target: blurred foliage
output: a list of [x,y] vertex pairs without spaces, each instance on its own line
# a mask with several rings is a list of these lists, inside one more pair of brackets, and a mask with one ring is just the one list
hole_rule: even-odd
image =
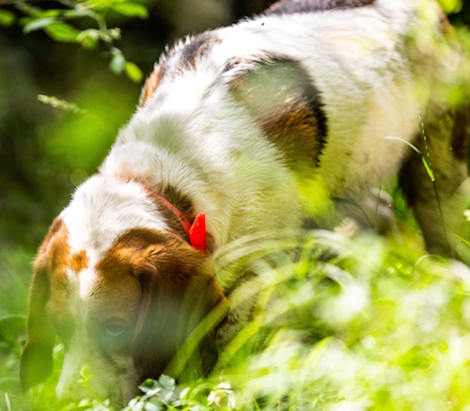
[[[163,376],[158,381],[148,380],[141,386],[142,395],[131,401],[125,411],[183,410],[188,411],[241,410],[431,410],[467,410],[470,403],[470,269],[462,263],[439,261],[431,257],[422,258],[424,251],[415,237],[401,234],[389,239],[372,235],[362,235],[351,240],[337,233],[316,231],[307,234],[301,242],[271,239],[262,241],[257,237],[241,239],[219,251],[215,261],[218,276],[224,281],[224,277],[242,268],[240,261],[256,274],[256,278],[242,287],[232,301],[251,295],[246,289],[256,292],[255,316],[221,354],[217,366],[207,378],[179,386],[170,378]],[[33,409],[52,409],[51,391],[60,369],[60,362],[56,366],[55,377],[34,390],[39,399]],[[77,404],[68,404],[59,410],[112,410],[108,403],[92,397]]]
[[[219,277],[241,259],[260,275],[257,316],[221,356],[218,366],[208,379],[178,388],[168,379],[143,384],[143,395],[129,406],[129,410],[179,409],[184,410],[278,409],[385,410],[470,410],[470,299],[470,273],[465,266],[421,258],[424,252],[417,227],[395,184],[391,186],[400,233],[391,239],[362,236],[352,241],[337,234],[316,233],[306,237],[302,246],[296,244],[247,242],[219,252]],[[34,253],[53,219],[68,202],[74,187],[93,173],[106,155],[119,128],[129,119],[138,101],[142,76],[150,73],[165,44],[171,44],[179,36],[229,24],[246,15],[263,11],[269,0],[147,0],[129,2],[113,0],[23,2],[0,0],[0,361],[0,409],[57,409],[53,393],[63,354],[63,346],[55,346],[55,376],[26,396],[21,393],[18,374],[18,358],[25,340],[26,299]],[[454,26],[470,25],[470,5],[467,1],[440,0]],[[66,409],[107,409],[107,404],[92,399]],[[274,271],[263,255],[279,267]]]

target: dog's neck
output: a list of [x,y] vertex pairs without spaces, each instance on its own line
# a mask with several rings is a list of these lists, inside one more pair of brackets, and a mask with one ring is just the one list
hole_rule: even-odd
[[[177,123],[176,130],[168,130],[168,119],[161,114],[155,114],[151,121],[145,121],[145,111],[138,111],[126,128],[121,130],[119,137],[100,169],[101,174],[138,181],[147,188],[163,196],[181,211],[191,221],[199,213],[206,213],[207,234],[212,234],[215,246],[219,248],[236,239],[256,232],[289,230],[301,222],[300,204],[295,177],[279,160],[276,150],[260,139],[259,130],[250,128],[250,119],[248,115],[231,114],[227,110],[227,118],[223,118],[223,124],[212,124],[211,119],[206,119],[199,111],[186,119],[171,119],[171,124]],[[202,129],[196,127],[195,118],[206,126]]]
[[[158,214],[162,216],[169,228],[198,249],[206,248],[209,254],[215,251],[220,242],[214,228],[221,226],[217,209],[221,208],[207,197],[218,198],[206,185],[202,178],[199,178],[198,173],[188,165],[176,159],[174,155],[141,142],[132,142],[114,147],[100,169],[100,174],[115,178],[123,183],[132,182],[139,184],[148,195],[154,201]],[[195,222],[200,227],[201,218],[196,221],[198,215],[206,213],[211,216],[207,219],[206,242],[207,247],[197,246],[194,237],[189,232]]]
[[182,233],[187,241],[196,249],[206,254],[207,252],[206,245],[207,241],[205,217],[205,213],[200,213],[190,222],[186,216],[174,205],[163,196],[150,190],[146,189],[149,195],[153,197],[158,205],[161,213],[167,214],[167,219],[174,222],[175,217],[178,222],[176,225],[182,228]]

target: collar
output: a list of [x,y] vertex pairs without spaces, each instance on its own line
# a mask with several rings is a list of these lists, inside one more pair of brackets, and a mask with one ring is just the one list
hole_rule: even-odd
[[189,243],[196,249],[206,254],[206,227],[205,214],[203,213],[197,215],[192,224],[189,221],[183,214],[180,210],[162,196],[152,191],[147,189],[148,193],[151,195],[172,212],[177,218],[180,222],[186,233],[189,239]]

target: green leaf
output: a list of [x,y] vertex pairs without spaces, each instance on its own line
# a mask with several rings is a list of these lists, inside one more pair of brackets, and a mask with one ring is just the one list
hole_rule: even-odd
[[5,10],[0,9],[0,24],[1,26],[5,26],[7,27],[13,25],[16,20],[16,16],[12,12]]
[[45,28],[46,27],[56,22],[56,18],[54,17],[45,17],[47,18],[42,18],[34,20],[30,22],[23,27],[23,33],[27,34],[34,31]]
[[438,0],[439,4],[443,10],[446,14],[458,13],[462,8],[462,0]]
[[165,407],[159,400],[155,398],[151,398],[145,405],[145,411],[162,411],[166,408]]
[[42,10],[38,12],[36,16],[39,18],[53,17],[57,17],[61,15],[62,14],[62,10],[55,9],[51,9],[49,10]]
[[93,10],[99,10],[106,9],[112,6],[114,0],[89,0],[84,3]]
[[139,389],[145,393],[149,392],[148,391],[153,389],[157,387],[156,381],[152,379],[148,378],[150,379],[146,379],[139,387]]
[[126,62],[125,65],[125,72],[128,78],[137,83],[141,82],[143,77],[143,74],[139,67],[135,64],[131,62]]
[[127,3],[122,3],[111,5],[111,9],[127,17],[138,17],[144,19],[148,18],[148,11],[145,6],[136,3],[132,3],[126,2]]
[[180,392],[179,397],[181,399],[186,399],[187,396],[190,390],[190,387],[187,387],[185,388]]
[[77,37],[77,42],[81,43],[84,48],[88,49],[92,49],[96,47],[100,38],[101,34],[100,30],[94,29],[89,29],[81,31]]
[[85,10],[77,9],[72,9],[64,12],[64,17],[69,18],[79,18],[83,17],[88,16],[87,12]]
[[123,55],[119,53],[120,54],[115,54],[112,59],[109,66],[111,71],[115,74],[120,74],[124,71],[126,62],[124,57]]
[[175,388],[175,380],[172,378],[166,375],[162,374],[159,379],[158,381],[165,389],[169,391],[173,391]]
[[60,42],[72,43],[77,41],[77,38],[80,32],[79,30],[72,26],[68,24],[61,22],[57,21],[49,25],[44,29],[47,34],[53,39]]
[[18,21],[21,26],[24,26],[34,20],[33,18],[29,17],[20,17]]
[[23,2],[17,2],[15,5],[19,10],[26,14],[31,16],[35,16],[39,14],[42,10],[38,8],[31,6]]
[[141,401],[137,402],[139,403],[136,403],[132,409],[132,411],[143,411],[144,409],[145,403]]

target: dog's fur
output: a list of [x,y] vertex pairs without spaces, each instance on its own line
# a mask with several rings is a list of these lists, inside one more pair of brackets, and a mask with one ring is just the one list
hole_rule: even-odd
[[[48,377],[52,368],[52,349],[56,332],[65,345],[65,358],[56,393],[60,399],[76,399],[84,395],[78,383],[81,366],[89,365],[91,391],[120,405],[135,395],[138,383],[146,377],[158,378],[183,340],[214,306],[226,311],[226,299],[211,270],[210,257],[217,248],[244,235],[262,231],[297,233],[305,217],[303,198],[307,181],[326,190],[333,197],[361,197],[365,187],[371,187],[402,163],[400,182],[420,221],[428,248],[440,250],[446,247],[432,188],[418,157],[401,141],[383,139],[393,135],[412,143],[420,133],[419,111],[424,114],[434,171],[444,183],[439,190],[444,204],[466,177],[466,119],[461,116],[455,124],[453,114],[440,103],[415,92],[417,84],[431,91],[434,83],[432,58],[420,67],[420,52],[408,38],[420,20],[411,0],[283,0],[255,18],[184,40],[159,60],[142,93],[140,106],[128,125],[122,129],[112,149],[97,174],[76,189],[71,202],[53,223],[36,259],[28,321],[29,340],[22,355],[21,378],[26,389]],[[208,256],[193,248],[175,215],[151,192],[160,194],[180,210],[191,222],[201,211],[207,215]],[[201,342],[201,370],[214,364],[218,343],[211,332]],[[437,11],[435,20],[424,27],[435,35],[439,21]]]

